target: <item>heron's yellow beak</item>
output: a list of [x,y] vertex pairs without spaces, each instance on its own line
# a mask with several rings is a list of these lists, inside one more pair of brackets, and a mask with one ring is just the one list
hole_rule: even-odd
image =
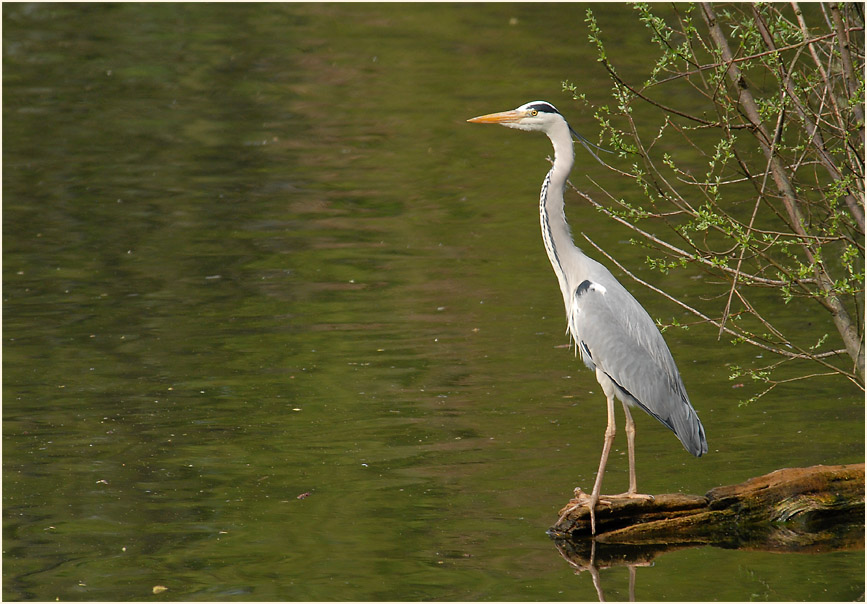
[[467,120],[467,122],[489,124],[495,124],[514,123],[525,117],[523,113],[516,110],[511,110],[503,112],[494,113],[472,118]]

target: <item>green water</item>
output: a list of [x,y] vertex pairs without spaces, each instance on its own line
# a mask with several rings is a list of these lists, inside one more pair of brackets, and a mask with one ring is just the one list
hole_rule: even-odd
[[[550,149],[545,137],[464,123],[467,118],[541,98],[552,101],[590,138],[594,122],[560,92],[562,79],[574,80],[595,102],[605,102],[606,79],[587,47],[582,5],[8,4],[3,7],[3,597],[7,600],[593,600],[598,596],[588,574],[575,575],[545,534],[576,485],[592,486],[605,424],[604,401],[592,376],[566,349],[562,301],[538,234],[537,197]],[[711,452],[697,461],[651,418],[637,416],[639,488],[648,492],[700,493],[782,467],[864,461],[864,421],[862,393],[837,381],[796,383],[742,408],[725,364],[750,365],[757,352],[718,341],[711,328],[666,334],[707,433]],[[864,597],[864,552],[788,555],[698,547],[669,554],[637,572],[636,597],[648,600],[850,600]],[[575,232],[586,232],[644,278],[698,300],[702,280],[651,274],[627,234],[572,198],[569,213]],[[623,5],[596,7],[619,41],[626,68],[639,69],[644,33]],[[617,440],[604,484],[617,492],[627,486],[623,443]],[[626,282],[655,318],[684,317],[663,299]],[[627,569],[600,571],[606,598],[627,599]],[[620,185],[581,155],[572,182],[591,191],[589,177]],[[813,308],[780,307],[794,323]]]

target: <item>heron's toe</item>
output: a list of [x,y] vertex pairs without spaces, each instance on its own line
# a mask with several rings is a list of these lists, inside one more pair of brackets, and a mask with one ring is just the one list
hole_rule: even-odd
[[632,492],[628,492],[617,496],[618,497],[632,499],[638,499],[648,501],[653,501],[655,496],[648,494],[644,494]]

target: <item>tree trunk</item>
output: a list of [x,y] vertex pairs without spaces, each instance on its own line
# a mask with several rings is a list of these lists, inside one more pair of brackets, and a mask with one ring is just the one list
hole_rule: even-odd
[[[601,543],[641,545],[668,548],[702,544],[779,551],[829,551],[864,547],[864,510],[865,468],[863,464],[781,469],[737,485],[718,487],[703,495],[668,494],[655,496],[653,500],[615,499],[597,505],[596,514],[597,541]],[[578,541],[590,536],[590,515],[586,506],[579,506],[567,513],[549,532],[553,537]],[[573,500],[560,514],[579,501]]]

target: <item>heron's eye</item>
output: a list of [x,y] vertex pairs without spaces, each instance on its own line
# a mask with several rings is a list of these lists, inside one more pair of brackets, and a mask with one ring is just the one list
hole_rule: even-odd
[[532,117],[534,117],[538,115],[538,111],[534,109],[532,109],[529,111],[529,115]]

